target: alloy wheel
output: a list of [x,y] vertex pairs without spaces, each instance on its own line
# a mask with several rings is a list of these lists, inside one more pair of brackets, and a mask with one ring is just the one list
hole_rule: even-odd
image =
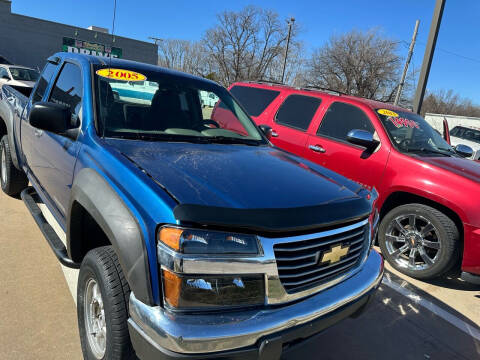
[[388,253],[395,263],[400,267],[415,271],[430,269],[438,259],[441,251],[441,244],[438,231],[431,221],[422,216],[415,214],[406,214],[397,217],[392,220],[387,228],[385,236],[385,243]]
[[104,306],[100,288],[97,283],[92,277],[88,281],[86,286],[84,307],[87,336],[90,347],[94,356],[98,359],[102,359],[105,354],[106,348],[106,324]]

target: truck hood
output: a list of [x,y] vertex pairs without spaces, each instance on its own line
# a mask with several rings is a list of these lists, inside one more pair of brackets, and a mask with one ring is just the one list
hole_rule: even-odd
[[272,147],[222,144],[203,144],[167,142],[150,142],[115,139],[108,139],[104,141],[126,157],[149,175],[181,204],[192,204],[216,207],[243,209],[290,208],[314,206],[334,202],[339,202],[363,198],[365,194],[359,195],[363,188],[333,172]]
[[476,182],[480,182],[480,163],[478,162],[462,158],[450,157],[422,157],[421,160],[429,164],[463,177]]

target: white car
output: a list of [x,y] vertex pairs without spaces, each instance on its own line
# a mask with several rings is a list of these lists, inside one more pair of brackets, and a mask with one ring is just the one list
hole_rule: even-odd
[[454,146],[461,144],[469,146],[474,150],[473,155],[470,159],[476,160],[480,160],[480,129],[471,127],[461,126],[455,126],[450,132],[450,137],[451,145]]
[[13,87],[17,90],[21,92],[25,95],[30,93],[36,82],[39,76],[39,72],[37,70],[23,66],[13,65],[0,64],[0,89],[3,85],[7,84]]

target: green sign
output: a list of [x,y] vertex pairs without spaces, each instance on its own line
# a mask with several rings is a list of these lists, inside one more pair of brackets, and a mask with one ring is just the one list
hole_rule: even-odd
[[122,49],[108,45],[101,44],[93,42],[76,39],[71,38],[63,37],[63,45],[62,50],[65,52],[78,53],[97,56],[105,57],[122,58]]

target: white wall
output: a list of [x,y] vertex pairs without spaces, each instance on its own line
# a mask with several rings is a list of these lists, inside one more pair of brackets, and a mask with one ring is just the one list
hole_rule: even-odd
[[442,133],[443,133],[443,121],[446,117],[450,130],[454,128],[455,126],[459,125],[476,128],[480,129],[480,118],[460,116],[438,114],[426,113],[425,120],[433,127]]

